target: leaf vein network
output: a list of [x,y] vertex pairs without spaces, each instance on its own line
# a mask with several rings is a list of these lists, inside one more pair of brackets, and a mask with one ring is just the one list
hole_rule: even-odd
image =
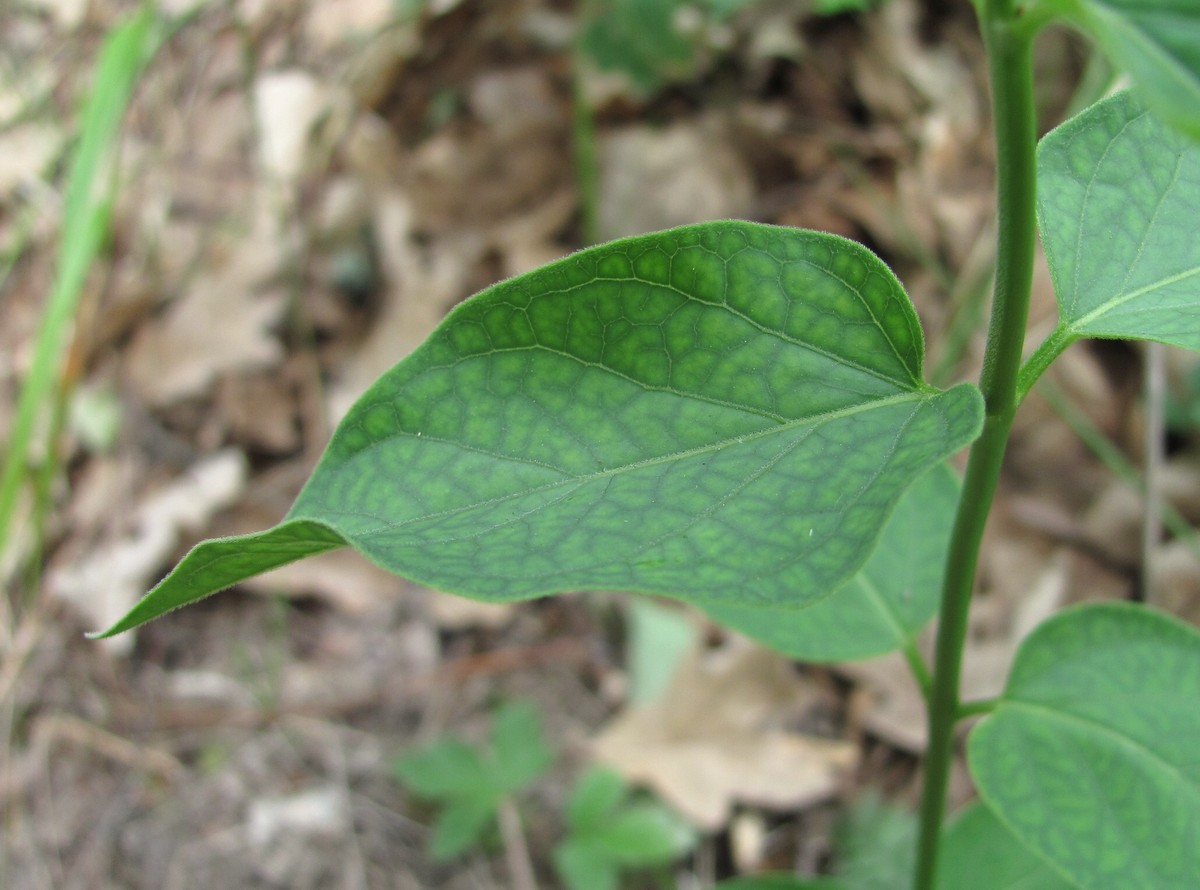
[[[571,475],[560,468],[551,468],[562,474],[563,478],[484,500],[475,501],[445,510],[388,522],[361,534],[369,535],[397,529],[422,522],[441,519],[484,507],[496,506],[518,498],[550,491],[564,485],[581,485],[597,480],[712,453],[774,434],[796,431],[804,434],[797,444],[820,427],[840,418],[854,415],[870,409],[924,399],[928,395],[920,393],[903,393],[862,405],[858,405],[799,420],[788,421],[780,425],[678,451],[669,452],[585,474]],[[466,450],[503,460],[513,460],[512,456],[497,454],[459,442],[422,434],[420,440]],[[323,506],[318,509],[320,515],[340,514],[360,517],[379,518],[359,511],[333,510]],[[319,519],[317,514],[309,516],[307,510],[292,517]],[[370,447],[380,447],[388,440],[382,440]],[[813,430],[803,430],[810,425]]]

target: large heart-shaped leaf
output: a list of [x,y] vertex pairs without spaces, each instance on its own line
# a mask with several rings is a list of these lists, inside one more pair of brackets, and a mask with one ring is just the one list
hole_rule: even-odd
[[976,726],[969,739],[968,760],[979,791],[988,806],[1016,837],[1072,880],[1086,888],[1200,887],[1200,632],[1168,616],[1128,604],[1110,603],[1076,608],[1057,615],[1036,629],[1019,648],[1005,691],[995,711]]
[[709,605],[704,608],[712,618],[791,658],[813,662],[848,661],[876,656],[905,646],[937,612],[944,564],[959,491],[957,476],[945,465],[922,477],[901,499],[865,566],[840,590],[806,608],[800,617],[792,610],[731,604]]
[[1048,865],[1019,843],[1002,823],[983,805],[976,802],[957,815],[943,831],[936,881],[939,890],[1057,890],[1072,890],[1075,886],[1050,869]]
[[1043,0],[1043,2],[1089,35],[1119,67],[1129,74],[1152,109],[1172,125],[1200,140],[1200,6],[1193,0]]
[[[1074,340],[1089,337],[1153,339],[1195,350],[1200,349],[1200,239],[1195,236],[1200,212],[1200,146],[1175,132],[1144,109],[1134,95],[1126,91],[1095,105],[1045,136],[1038,150],[1040,227],[1059,307],[1060,321],[1055,331],[1030,362],[1037,374]],[[1023,388],[1033,383],[1027,372]]]
[[898,499],[914,480],[977,435],[982,413],[981,395],[969,384],[941,392],[922,383],[923,338],[912,304],[887,266],[862,246],[836,236],[742,222],[719,221],[604,244],[493,287],[457,308],[424,345],[376,382],[344,419],[310,481],[281,525],[260,535],[202,543],[110,633],[117,632],[272,566],[346,542],[386,569],[431,586],[491,600],[514,600],[574,589],[622,589],[713,602],[808,605],[838,587],[861,566]]

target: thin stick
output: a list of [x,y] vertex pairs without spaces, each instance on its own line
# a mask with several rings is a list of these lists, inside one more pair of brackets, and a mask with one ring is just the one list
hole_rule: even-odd
[[515,805],[510,797],[505,797],[499,806],[498,817],[508,870],[514,890],[538,890],[530,856],[519,814]]

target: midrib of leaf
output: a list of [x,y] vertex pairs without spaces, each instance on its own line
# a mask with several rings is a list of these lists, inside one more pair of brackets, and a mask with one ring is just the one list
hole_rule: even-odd
[[[1092,175],[1085,188],[1081,209],[1079,215],[1080,220],[1085,219],[1093,193],[1093,187],[1100,170],[1103,166],[1117,140],[1121,134],[1148,112],[1144,112],[1138,117],[1126,122],[1117,135],[1110,139],[1102,155],[1094,165]],[[1080,292],[1079,260],[1083,253],[1085,238],[1084,226],[1080,224],[1076,233],[1074,256],[1076,272],[1070,307],[1070,315],[1074,313],[1079,300]]]
[[[788,422],[789,418],[749,406],[710,397],[701,392],[680,390],[674,387],[654,385],[638,379],[601,362],[589,361],[570,353],[542,344],[494,349],[476,356],[482,358],[499,354],[544,351],[572,361],[583,367],[607,373],[614,377],[639,387],[644,391],[670,394],[691,400],[738,411],[782,423]],[[875,377],[907,388],[912,385],[899,383],[876,373]],[[843,361],[846,366],[867,373],[871,371]],[[436,369],[448,369],[455,366],[451,364],[430,366]],[[811,351],[820,352],[814,346]]]
[[[1155,281],[1129,292],[1119,293],[1098,307],[1069,323],[1067,327],[1070,334],[1076,335],[1091,322],[1126,303],[1154,290],[1179,282],[1200,273],[1200,265]],[[1178,181],[1183,159],[1183,155],[1178,154],[1170,183],[1160,192],[1154,212],[1145,227],[1146,236],[1140,240],[1135,258],[1126,271],[1122,288],[1142,257],[1149,234],[1153,229],[1162,208],[1166,202],[1174,185]],[[1146,111],[1126,122],[1112,138],[1095,166],[1093,175],[1086,187],[1080,217],[1084,218],[1093,193],[1093,186],[1112,148],[1126,131],[1150,112]],[[1076,272],[1071,304],[1072,315],[1078,304],[1080,293],[1079,259],[1083,251],[1084,240],[1087,236],[1081,224],[1076,236],[1075,257]]]
[[887,599],[870,579],[866,571],[860,571],[855,577],[851,583],[859,586],[872,604],[882,616],[895,635],[897,642],[902,643],[908,639],[908,634],[901,622],[898,615],[892,610]]
[[[716,452],[773,435],[779,435],[812,426],[810,433],[830,422],[870,410],[908,402],[920,402],[930,397],[928,392],[906,392],[838,410],[782,422],[777,426],[717,441],[693,448],[672,452],[583,475],[568,475],[565,470],[511,455],[501,454],[453,440],[412,433],[408,437],[474,452],[496,460],[532,465],[564,474],[566,478],[530,488],[525,488],[494,498],[385,524],[359,534],[371,535],[429,521],[460,515],[473,510],[501,505],[510,500],[550,491],[563,486],[579,487],[598,480]],[[339,515],[362,516],[351,511],[338,511],[322,506],[318,515],[306,515],[307,511],[298,509],[288,515],[287,519],[307,518],[326,523],[329,517]],[[806,440],[806,435],[774,457],[767,468],[780,460]],[[355,455],[388,445],[392,440],[386,439],[372,444]],[[760,469],[744,481],[742,488],[758,477],[766,469]],[[490,528],[499,528],[524,519],[526,514]],[[896,430],[896,440],[905,427]],[[868,481],[866,488],[877,474]]]
[[1131,300],[1135,299],[1158,288],[1170,285],[1200,274],[1200,266],[1196,266],[1186,270],[1151,283],[1126,294],[1122,294],[1111,299],[1102,306],[1083,316],[1068,325],[1071,334],[1078,335],[1084,327],[1099,317]]

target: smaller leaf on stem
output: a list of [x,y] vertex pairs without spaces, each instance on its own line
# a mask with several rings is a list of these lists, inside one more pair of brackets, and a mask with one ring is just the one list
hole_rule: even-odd
[[979,791],[987,805],[1020,842],[1083,887],[1200,887],[1200,765],[1196,742],[1200,734],[1200,631],[1164,614],[1123,602],[1073,607],[1038,627],[1019,648],[1005,691],[995,711],[975,728],[969,739],[968,760]]
[[1126,91],[1093,106],[1046,135],[1038,148],[1039,222],[1059,308],[1060,324],[1022,369],[1020,389],[1023,396],[1054,358],[1075,340],[1088,337],[1149,339],[1200,351],[1200,240],[1196,236],[1196,221],[1200,208],[1200,145],[1173,131],[1146,109],[1135,94]]
[[1200,7],[1192,0],[1045,0],[1042,5],[1049,6],[1091,37],[1117,66],[1128,73],[1151,108],[1166,121],[1196,139],[1200,139]]

